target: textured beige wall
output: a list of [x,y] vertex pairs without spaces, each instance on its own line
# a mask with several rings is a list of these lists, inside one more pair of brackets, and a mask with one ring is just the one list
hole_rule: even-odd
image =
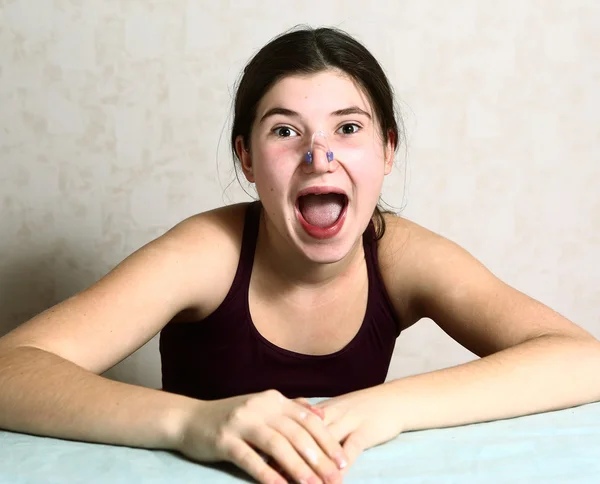
[[[114,0],[0,0],[0,335],[49,306],[90,285],[125,256],[188,215],[231,201],[248,200],[239,188],[224,189],[233,178],[227,143],[227,126],[233,85],[245,61],[272,36],[298,23],[339,25],[362,40],[382,62],[394,85],[406,117],[409,143],[406,157],[399,156],[397,171],[386,181],[384,198],[397,207],[406,203],[404,215],[461,243],[503,279],[546,303],[600,336],[600,2],[593,0],[536,0],[380,1],[368,3],[352,0],[289,2],[274,1]],[[429,322],[423,321],[400,337],[390,376],[409,374],[465,361],[472,357]],[[159,386],[159,363],[156,339],[108,373],[111,377],[152,386]]]

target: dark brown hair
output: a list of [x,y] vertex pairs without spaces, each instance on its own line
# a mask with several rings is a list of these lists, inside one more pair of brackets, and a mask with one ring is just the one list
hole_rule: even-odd
[[[368,97],[380,126],[380,130],[385,144],[392,133],[397,151],[403,133],[400,129],[403,123],[397,121],[394,100],[393,90],[380,64],[364,46],[348,34],[336,28],[314,28],[298,27],[275,38],[263,47],[247,64],[238,85],[234,103],[234,116],[231,134],[231,145],[234,158],[238,158],[235,147],[237,136],[242,136],[245,147],[249,149],[251,131],[259,102],[269,89],[279,80],[289,75],[314,74],[329,69],[338,69],[353,79],[364,91]],[[381,238],[385,232],[384,210],[377,204],[373,216],[377,239]]]

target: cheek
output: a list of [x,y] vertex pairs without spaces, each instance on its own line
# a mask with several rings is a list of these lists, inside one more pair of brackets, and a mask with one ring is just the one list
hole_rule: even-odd
[[373,149],[370,145],[361,149],[356,149],[351,151],[343,159],[344,163],[353,176],[357,184],[363,185],[379,185],[384,176],[385,164],[384,158],[380,150]]
[[264,146],[254,152],[255,160],[254,168],[257,188],[264,188],[265,194],[279,191],[288,184],[295,168],[293,160],[293,154],[287,149],[277,146]]

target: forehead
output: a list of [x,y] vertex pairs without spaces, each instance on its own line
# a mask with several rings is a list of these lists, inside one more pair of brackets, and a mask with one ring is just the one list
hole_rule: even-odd
[[307,113],[332,112],[350,106],[357,106],[372,114],[372,110],[367,96],[352,78],[338,71],[329,70],[309,75],[298,75],[286,76],[274,84],[263,97],[259,103],[257,110],[258,118],[267,110],[277,106],[285,107],[301,113]]

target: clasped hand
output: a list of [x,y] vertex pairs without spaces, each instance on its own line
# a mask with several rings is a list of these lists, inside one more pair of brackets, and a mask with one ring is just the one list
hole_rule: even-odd
[[177,450],[192,459],[205,462],[230,461],[247,472],[261,483],[285,483],[287,479],[301,483],[336,483],[342,481],[342,475],[364,449],[393,438],[398,433],[388,424],[382,411],[382,402],[367,390],[356,392],[321,402],[314,406],[304,399],[291,400],[274,390],[259,393],[206,402],[200,402],[194,414],[187,419]]

